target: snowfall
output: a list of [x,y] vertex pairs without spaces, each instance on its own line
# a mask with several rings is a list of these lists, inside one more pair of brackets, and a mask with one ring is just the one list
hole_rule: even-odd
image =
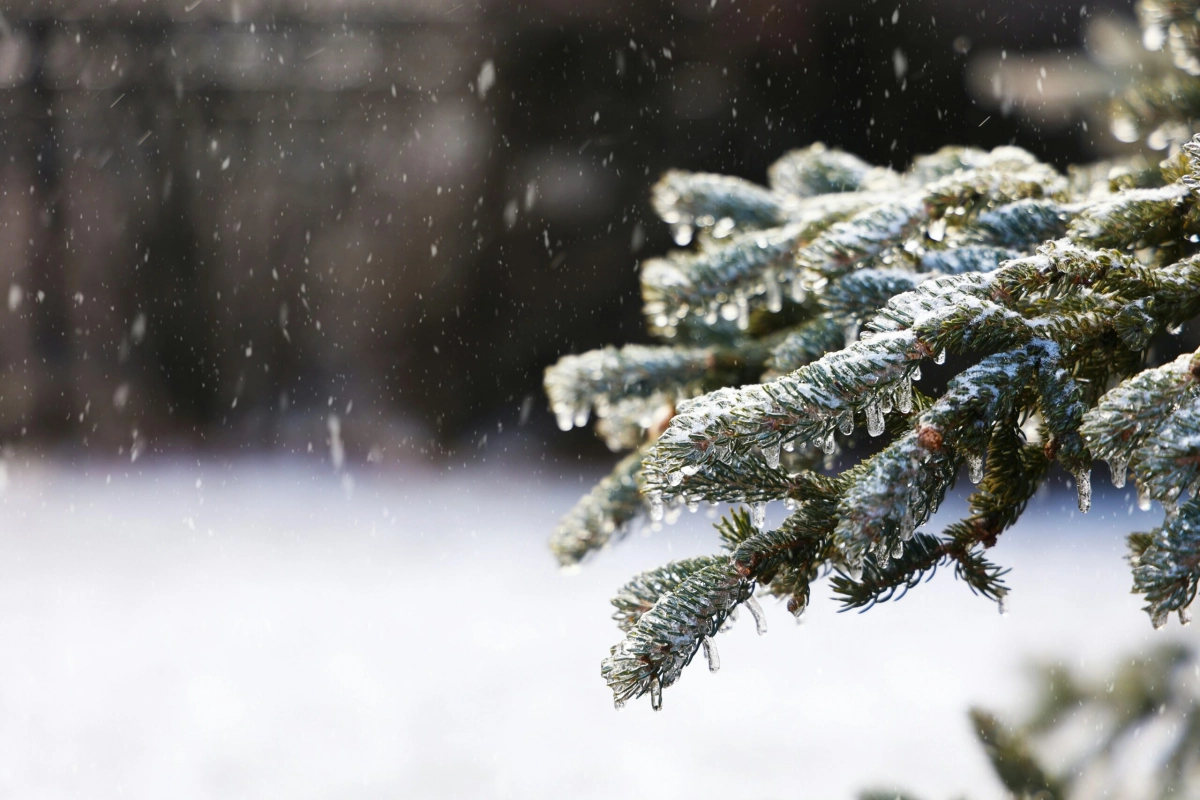
[[[559,571],[545,545],[556,520],[600,474],[599,468],[530,459],[447,461],[335,472],[326,465],[287,460],[179,458],[129,462],[9,461],[0,477],[0,796],[62,798],[850,798],[864,787],[905,788],[926,798],[1003,796],[966,722],[972,703],[1016,715],[1028,706],[1030,662],[1059,658],[1092,674],[1173,637],[1198,641],[1194,628],[1154,632],[1130,588],[1123,534],[1152,527],[1162,512],[1140,512],[1099,473],[1093,511],[1081,516],[1069,491],[1043,493],[993,552],[996,560],[1012,567],[1007,617],[944,571],[900,600],[860,613],[840,613],[823,583],[802,626],[775,602],[764,602],[770,630],[759,638],[748,616],[717,639],[722,667],[711,675],[698,660],[667,692],[657,714],[646,698],[615,711],[598,666],[618,635],[607,600],[632,574],[674,559],[718,549],[704,510],[660,531],[635,534],[570,576]],[[965,508],[958,494],[942,510],[946,520]]]

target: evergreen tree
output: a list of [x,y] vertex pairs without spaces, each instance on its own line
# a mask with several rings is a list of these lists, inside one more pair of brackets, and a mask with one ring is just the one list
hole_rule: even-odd
[[[702,501],[741,504],[717,525],[724,552],[672,563],[637,576],[617,593],[615,618],[625,635],[601,665],[617,704],[647,694],[659,709],[663,692],[702,649],[713,671],[719,663],[712,637],[744,606],[766,628],[755,594],[775,594],[796,617],[804,613],[814,581],[825,575],[845,609],[863,609],[902,595],[939,567],[947,567],[974,592],[1003,606],[1008,589],[987,551],[1016,520],[1056,462],[1074,477],[1081,512],[1090,508],[1092,462],[1106,460],[1118,488],[1132,470],[1143,508],[1156,499],[1166,511],[1161,527],[1129,537],[1134,584],[1156,629],[1175,611],[1184,625],[1200,578],[1200,352],[1154,366],[1152,343],[1200,313],[1200,138],[1184,142],[1177,134],[1200,114],[1200,0],[1146,0],[1140,7],[1148,45],[1169,46],[1179,70],[1171,83],[1136,86],[1116,101],[1119,121],[1168,146],[1167,158],[1152,167],[1143,157],[1058,171],[1019,148],[946,147],[897,173],[819,144],[787,154],[770,168],[767,187],[724,176],[671,171],[653,189],[653,204],[681,248],[640,267],[645,314],[658,346],[629,345],[565,357],[546,372],[545,386],[561,428],[584,426],[594,413],[597,430],[613,450],[634,450],[562,520],[550,544],[561,563],[569,567],[618,538],[646,513],[654,524]],[[975,485],[969,516],[939,532],[922,529],[964,468]],[[886,434],[888,444],[838,473],[834,457]],[[918,390],[923,367],[956,372],[940,394]],[[765,507],[781,500],[790,513],[777,528],[765,526]]]
[[[970,711],[971,724],[1000,782],[1014,799],[1059,800],[1121,796],[1114,794],[1123,776],[1132,760],[1157,766],[1153,777],[1138,776],[1139,798],[1192,798],[1200,791],[1200,695],[1196,690],[1200,667],[1195,654],[1176,643],[1155,648],[1147,657],[1128,660],[1103,681],[1089,681],[1059,664],[1040,666],[1037,671],[1039,696],[1033,713],[1021,726],[1009,726],[987,710],[977,708]],[[891,790],[863,792],[860,800],[895,800],[912,797]],[[1055,770],[1046,765],[1052,760],[1058,764]]]

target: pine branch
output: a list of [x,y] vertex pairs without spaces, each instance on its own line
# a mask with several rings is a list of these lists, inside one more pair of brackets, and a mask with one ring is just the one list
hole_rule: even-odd
[[791,151],[774,163],[768,170],[769,184],[775,191],[800,197],[855,191],[865,188],[869,178],[877,169],[855,156],[836,149],[827,149],[825,145],[818,142],[805,148]]
[[661,597],[677,590],[683,582],[703,569],[720,565],[725,559],[718,556],[705,556],[672,562],[664,566],[638,575],[619,590],[611,602],[617,610],[612,616],[620,629],[627,632],[633,629],[642,616],[653,607]]
[[818,359],[826,353],[842,349],[845,343],[843,326],[833,319],[823,316],[807,321],[786,335],[786,337],[773,348],[767,362],[768,370],[764,377],[776,377],[793,371]]
[[682,246],[690,242],[694,228],[711,228],[728,220],[723,227],[726,234],[736,228],[747,230],[775,227],[783,223],[786,217],[780,197],[767,190],[747,181],[720,175],[675,171],[667,172],[652,191],[652,203],[656,212],[675,232],[676,242]]
[[1145,596],[1147,604],[1144,608],[1150,616],[1153,626],[1157,629],[1164,627],[1171,611],[1178,611],[1181,623],[1186,625],[1190,620],[1189,607],[1195,598],[1200,577],[1200,501],[1194,498],[1167,519],[1164,524],[1147,535],[1136,535],[1130,538],[1130,562],[1133,568],[1134,592]]
[[706,640],[716,634],[737,606],[751,598],[754,583],[744,579],[727,563],[705,567],[691,574],[671,592],[661,596],[653,607],[640,616],[624,640],[613,647],[610,656],[602,662],[601,673],[612,691],[618,708],[630,699],[649,694],[655,710],[661,709],[661,691],[676,681]]
[[622,459],[611,474],[603,479],[562,518],[550,541],[550,547],[560,564],[566,567],[577,564],[589,554],[603,548],[626,533],[631,523],[643,512],[645,505],[637,484],[637,475],[641,468],[644,451],[638,451]]
[[998,777],[1008,791],[1016,798],[1039,798],[1043,800],[1066,800],[1066,792],[1059,782],[1053,779],[1033,756],[1029,744],[1022,735],[1005,727],[992,714],[980,709],[971,709],[970,716],[976,733]]

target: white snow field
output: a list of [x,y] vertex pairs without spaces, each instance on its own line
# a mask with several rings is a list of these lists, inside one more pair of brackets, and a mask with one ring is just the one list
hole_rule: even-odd
[[1031,658],[1061,656],[1092,671],[1174,636],[1196,640],[1194,628],[1155,634],[1130,589],[1122,535],[1151,527],[1160,515],[1132,511],[1097,464],[1097,500],[1091,515],[1071,511],[1073,492],[1036,499],[1022,524],[1005,536],[993,557],[1013,567],[1008,617],[943,572],[905,597],[864,614],[838,614],[823,583],[805,625],[796,626],[781,605],[765,602],[771,630],[760,639],[748,617],[717,639],[723,668],[713,676],[698,661],[665,694],[665,709],[654,714],[647,697],[615,712],[598,664],[619,637],[607,599],[634,572],[717,547],[704,511],[650,536],[635,535],[570,577],[559,573],[544,544],[556,520],[597,475],[541,462],[408,468],[355,473],[353,487],[340,475],[296,461],[148,461],[55,466],[9,464],[0,516],[0,796],[18,798],[657,798],[848,798],[863,787],[907,787],[927,798],[1002,797],[965,720],[969,703],[1015,712],[1027,694],[1022,666]]

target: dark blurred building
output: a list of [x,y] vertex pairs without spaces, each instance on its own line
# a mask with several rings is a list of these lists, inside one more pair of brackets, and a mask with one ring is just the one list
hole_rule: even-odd
[[784,150],[819,139],[896,167],[946,143],[1019,144],[1060,165],[1087,157],[1099,132],[1066,125],[1045,131],[973,103],[965,88],[964,67],[973,48],[1073,51],[1087,16],[1130,12],[1131,3],[943,1],[591,0],[9,0],[0,19],[0,360],[0,437],[46,437],[114,453],[173,439],[296,448],[323,435],[326,415],[337,412],[360,453],[443,446],[501,425],[545,424],[540,372],[562,353],[641,337],[635,259],[668,246],[665,230],[648,214],[647,187],[667,167],[728,172],[758,179]]

